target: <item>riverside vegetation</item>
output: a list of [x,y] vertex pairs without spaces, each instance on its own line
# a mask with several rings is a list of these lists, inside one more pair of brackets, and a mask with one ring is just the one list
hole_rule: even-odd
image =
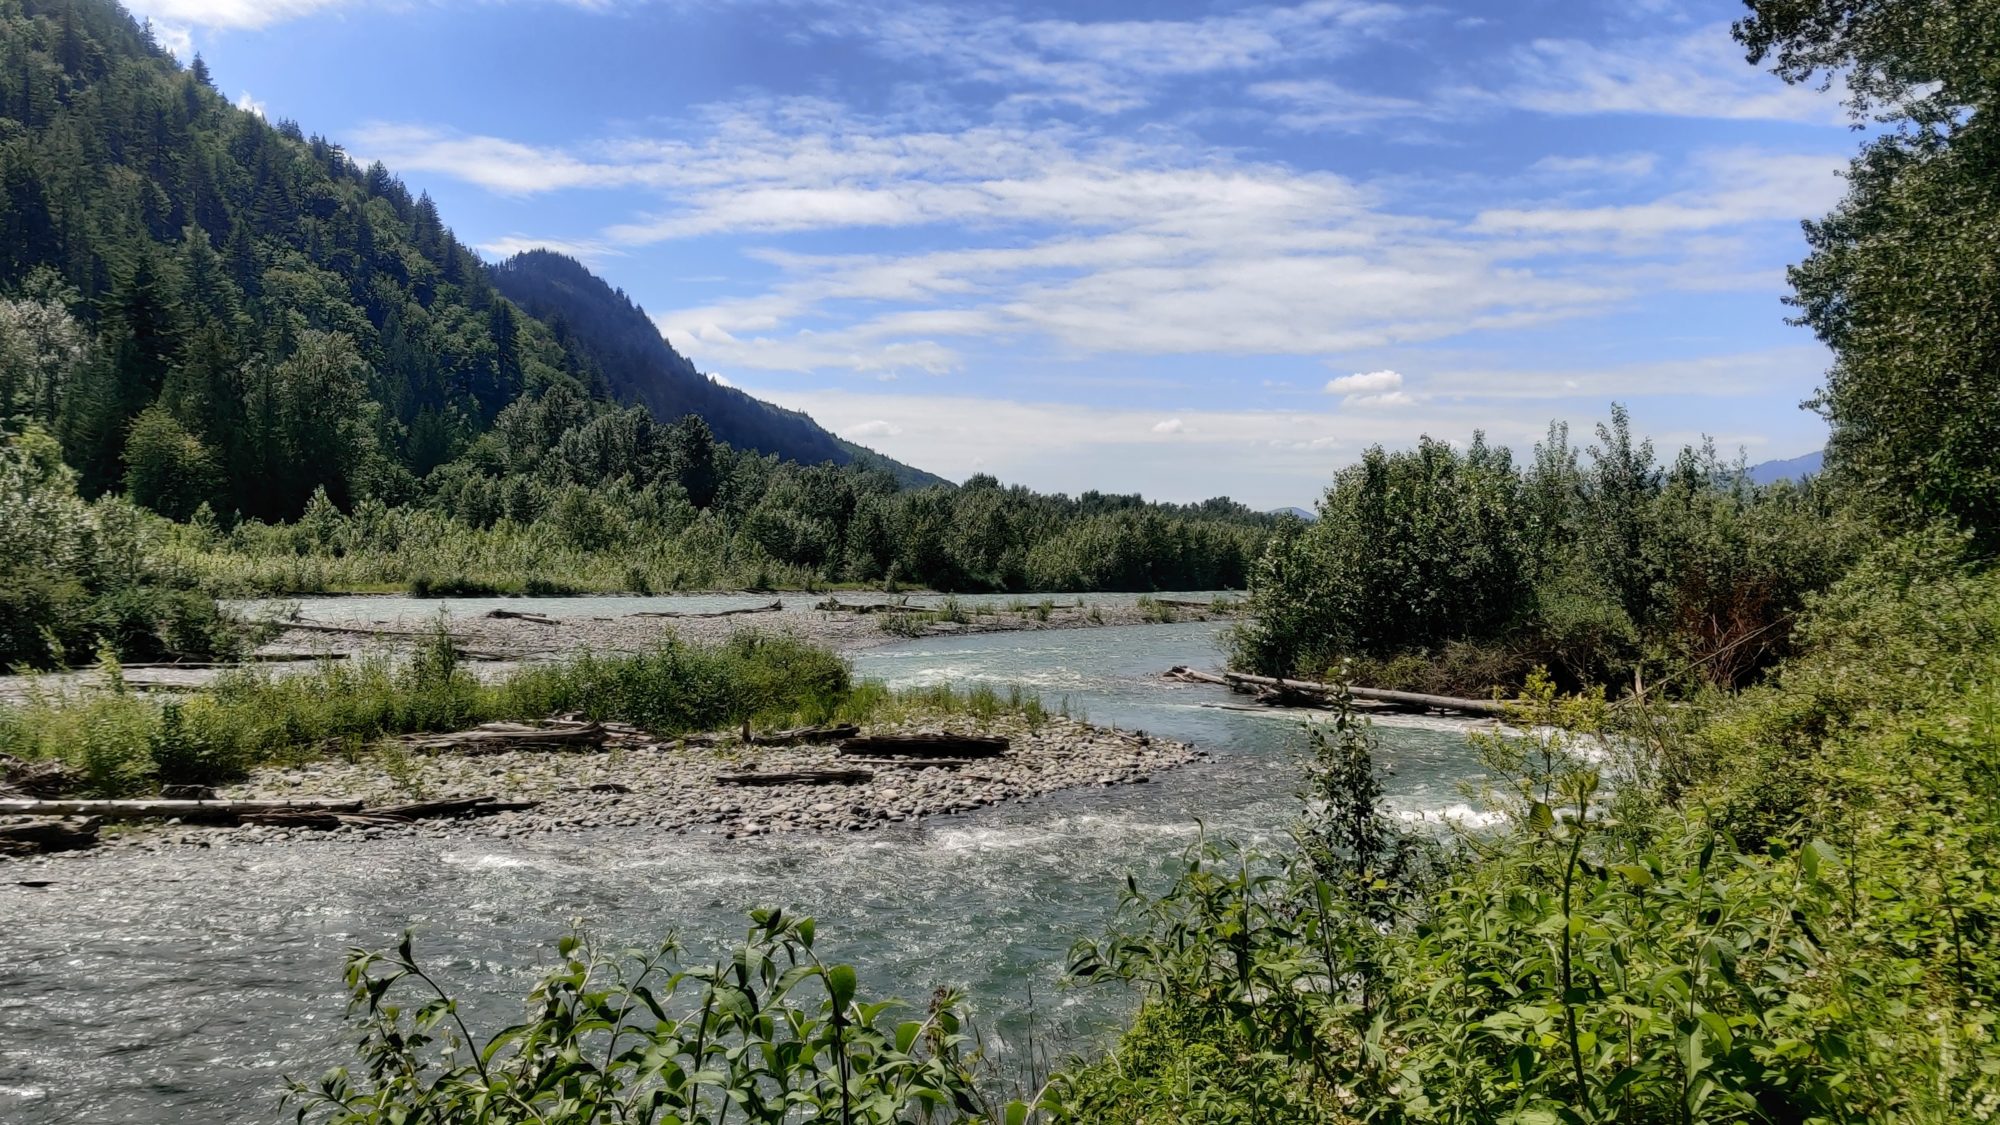
[[[1807,227],[1812,256],[1792,273],[1799,314],[1836,355],[1819,408],[1833,426],[1824,480],[1759,489],[1706,448],[1662,466],[1616,410],[1586,458],[1558,428],[1525,466],[1482,442],[1370,455],[1334,482],[1311,529],[1215,505],[1206,512],[1033,497],[993,487],[895,489],[895,470],[863,463],[803,469],[604,402],[589,352],[494,296],[479,267],[385,171],[355,169],[328,144],[232,115],[195,70],[178,71],[110,4],[0,0],[7,26],[6,253],[10,505],[56,513],[53,563],[8,553],[6,584],[44,612],[11,659],[76,661],[103,640],[185,652],[236,644],[203,605],[204,586],[521,581],[564,574],[630,587],[721,574],[824,579],[1030,583],[1039,554],[1170,585],[1169,527],[1257,560],[1237,659],[1254,670],[1489,690],[1519,700],[1507,727],[1479,738],[1493,828],[1416,834],[1382,810],[1371,727],[1344,706],[1308,734],[1293,842],[1265,853],[1205,840],[1167,888],[1131,886],[1118,924],[1071,957],[1077,981],[1138,989],[1142,1007],[1110,1049],[999,1096],[954,995],[909,1008],[869,1001],[808,919],[759,911],[745,942],[711,962],[672,946],[628,956],[565,939],[520,1023],[480,1035],[425,975],[413,945],[350,962],[357,1065],[294,1086],[298,1116],[327,1122],[888,1121],[1585,1123],[1616,1122],[1966,1122],[2000,1117],[2000,518],[1995,80],[2000,24],[1996,0],[1752,0],[1737,37],[1788,82],[1840,77],[1859,118],[1880,118],[1836,213]],[[140,784],[186,765],[466,717],[576,707],[695,726],[751,714],[823,714],[866,701],[835,657],[785,640],[750,638],[473,684],[447,655],[316,673],[330,693],[247,674],[173,707],[118,695],[8,715],[0,735],[32,753],[104,745],[104,784]],[[850,483],[854,514],[837,537],[807,515],[805,481]],[[660,469],[644,480],[591,476],[644,431]],[[1060,518],[986,523],[996,537],[949,546],[975,505]],[[268,511],[218,495],[254,479],[284,482]],[[258,403],[257,424],[211,423],[201,403]],[[309,415],[295,406],[325,392],[357,409]],[[765,483],[724,494],[718,460]]]

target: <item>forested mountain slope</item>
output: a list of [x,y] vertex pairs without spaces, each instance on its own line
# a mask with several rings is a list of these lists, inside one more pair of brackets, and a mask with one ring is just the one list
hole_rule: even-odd
[[492,269],[498,290],[531,315],[549,324],[566,345],[595,365],[618,401],[643,404],[657,420],[669,421],[691,413],[703,417],[719,440],[734,446],[809,464],[827,461],[884,468],[906,486],[942,485],[943,480],[839,439],[804,414],[780,408],[702,374],[665,339],[641,307],[572,258],[544,249],[521,253]]
[[0,661],[54,659],[43,636],[59,634],[63,661],[86,657],[103,636],[120,652],[192,651],[158,599],[126,597],[160,576],[84,550],[110,541],[177,558],[175,574],[234,592],[370,589],[665,589],[875,582],[956,589],[1177,589],[1240,586],[1271,521],[1223,498],[1188,506],[1149,504],[1136,496],[1044,496],[981,476],[961,489],[835,438],[812,423],[698,375],[633,303],[571,261],[538,254],[492,269],[451,235],[430,198],[412,194],[382,165],[360,168],[330,141],[232,107],[214,88],[199,58],[183,69],[114,0],[0,0],[0,470],[21,486],[0,501],[0,520],[62,509],[70,552],[19,550],[0,558],[0,612],[27,624],[0,644]]
[[[0,0],[0,293],[16,294],[14,358],[0,365],[0,417],[24,417],[56,432],[88,495],[129,486],[156,509],[180,516],[202,501],[218,512],[270,519],[296,516],[317,487],[343,508],[364,495],[394,503],[418,496],[423,476],[464,453],[511,402],[564,386],[602,412],[613,397],[646,402],[662,422],[715,410],[717,425],[751,448],[806,462],[854,462],[855,455],[815,424],[704,380],[658,338],[626,339],[630,325],[572,306],[570,327],[558,333],[496,291],[489,268],[449,232],[430,198],[413,195],[381,164],[361,169],[330,141],[235,108],[214,89],[200,59],[184,70],[113,0]],[[584,289],[610,290],[579,269]]]

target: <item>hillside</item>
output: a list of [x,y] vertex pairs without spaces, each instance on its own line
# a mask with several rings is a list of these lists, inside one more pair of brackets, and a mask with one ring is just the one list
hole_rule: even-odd
[[562,340],[594,365],[618,401],[644,405],[656,420],[668,422],[688,414],[701,415],[718,439],[736,447],[810,464],[827,461],[885,469],[907,488],[947,483],[940,478],[839,439],[802,413],[777,407],[699,373],[662,335],[648,315],[621,290],[615,289],[574,259],[544,249],[521,253],[493,268],[490,274],[498,290],[535,318],[551,325]]
[[[436,470],[473,453],[511,404],[560,392],[562,424],[580,427],[621,399],[645,401],[662,420],[715,411],[712,429],[795,461],[852,463],[858,456],[802,416],[780,411],[701,378],[647,326],[650,340],[636,338],[618,312],[644,319],[628,302],[569,301],[561,330],[524,311],[494,286],[492,270],[451,234],[431,199],[413,194],[382,164],[360,168],[332,141],[236,108],[215,90],[200,59],[184,69],[112,0],[0,0],[0,294],[9,295],[0,332],[0,417],[54,432],[86,495],[122,491],[165,514],[185,517],[203,503],[222,516],[292,519],[319,488],[344,509],[366,497],[399,504],[435,491]],[[610,290],[579,269],[582,298]],[[904,481],[935,480],[896,465]],[[554,449],[552,433],[525,436]]]

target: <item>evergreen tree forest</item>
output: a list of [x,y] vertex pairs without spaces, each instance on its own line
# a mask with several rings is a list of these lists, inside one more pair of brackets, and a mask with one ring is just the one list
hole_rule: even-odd
[[[24,488],[74,490],[90,524],[127,524],[179,586],[254,593],[379,587],[661,589],[721,585],[886,582],[950,589],[1148,589],[1240,586],[1270,520],[1226,501],[1178,508],[1124,496],[1043,496],[982,477],[962,489],[833,437],[812,422],[704,378],[666,343],[637,306],[569,259],[538,253],[492,268],[451,234],[434,203],[378,164],[360,168],[333,141],[231,106],[197,57],[183,68],[112,0],[0,0],[0,435],[14,445],[32,432],[54,437],[64,470],[14,473]],[[61,559],[0,560],[0,592],[38,634],[55,624],[51,588],[93,589]],[[56,648],[74,654],[90,632],[64,629]],[[37,640],[0,653],[8,661],[47,653]],[[40,445],[8,454],[18,465],[44,465]],[[115,504],[137,505],[147,518],[107,515]]]

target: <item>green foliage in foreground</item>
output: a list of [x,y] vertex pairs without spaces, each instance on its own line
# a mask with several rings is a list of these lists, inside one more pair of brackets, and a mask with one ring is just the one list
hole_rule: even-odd
[[[1132,894],[1126,921],[1108,941],[1079,948],[1080,976],[1142,983],[1148,1006],[1115,1053],[1066,1079],[1072,1120],[1120,1123],[1361,1120],[1417,1122],[1966,1122],[2000,1113],[2000,606],[2000,574],[1965,569],[1949,541],[1931,538],[1887,547],[1816,604],[1798,655],[1772,684],[1669,717],[1610,711],[1594,696],[1562,700],[1539,678],[1510,735],[1481,740],[1502,828],[1460,838],[1446,865],[1401,862],[1395,823],[1351,797],[1309,803],[1296,850],[1272,856],[1207,845],[1164,898]],[[1366,750],[1367,728],[1344,725],[1318,753],[1319,773]]]
[[560,944],[562,964],[542,978],[528,998],[527,1019],[483,1038],[469,1031],[452,1000],[417,963],[408,937],[392,956],[354,951],[346,971],[352,1011],[361,1024],[360,1073],[337,1067],[315,1083],[294,1081],[288,1100],[297,1104],[297,1120],[332,1125],[384,1125],[417,1121],[472,1125],[559,1125],[818,1121],[878,1125],[909,1121],[962,1120],[981,1111],[957,997],[941,991],[920,1014],[895,1003],[862,1000],[853,967],[826,961],[814,950],[814,920],[758,909],[746,941],[714,964],[688,964],[674,941],[648,953],[605,954],[570,936]]

